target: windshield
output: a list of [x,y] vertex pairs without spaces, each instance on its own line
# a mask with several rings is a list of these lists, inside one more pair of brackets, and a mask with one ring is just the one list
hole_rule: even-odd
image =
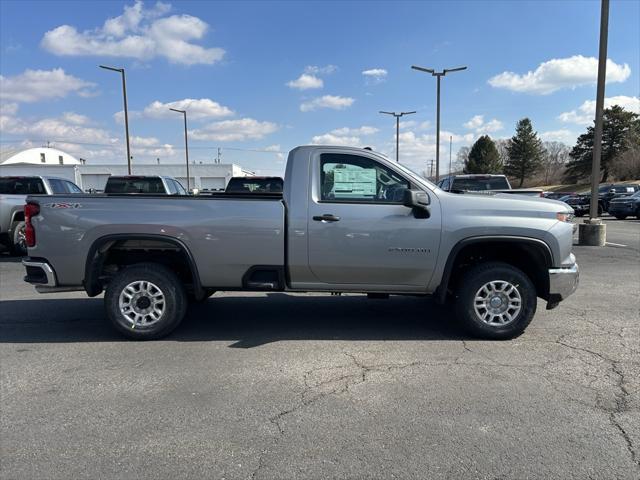
[[166,193],[161,179],[157,177],[141,178],[137,178],[133,177],[129,178],[125,177],[110,177],[107,182],[105,189],[105,193],[132,193],[155,194],[162,194]]
[[247,177],[241,178],[237,177],[231,179],[226,189],[227,192],[261,193],[281,193],[283,190],[283,180],[280,178],[257,178]]
[[480,191],[507,189],[509,189],[509,185],[505,177],[494,177],[484,178],[473,177],[469,178],[455,178],[451,190]]
[[46,194],[46,192],[42,180],[38,178],[0,178],[0,194],[28,195],[29,194]]

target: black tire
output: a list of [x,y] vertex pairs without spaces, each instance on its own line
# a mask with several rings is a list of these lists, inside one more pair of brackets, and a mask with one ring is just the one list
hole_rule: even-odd
[[[465,272],[457,288],[457,293],[455,297],[455,309],[457,318],[468,332],[477,337],[485,339],[496,339],[501,340],[514,338],[520,335],[530,323],[535,313],[537,305],[537,297],[535,287],[527,275],[517,268],[502,262],[487,262],[478,265]],[[511,321],[500,325],[490,324],[482,320],[475,307],[476,297],[482,287],[490,282],[507,282],[515,288],[516,292],[511,292],[513,297],[520,296],[520,310]],[[488,312],[488,310],[480,307],[480,312]],[[509,310],[513,315],[517,310]]]
[[[142,263],[130,266],[119,272],[108,284],[105,295],[105,306],[108,317],[115,329],[127,337],[136,340],[147,340],[156,339],[166,336],[178,326],[184,317],[187,306],[187,300],[185,291],[181,281],[174,272],[161,265],[152,263]],[[134,318],[127,317],[120,307],[120,298],[126,288],[132,286],[129,292],[134,291],[133,298],[129,305],[129,315],[134,315]],[[154,313],[145,314],[145,309],[153,310],[156,306],[151,303],[158,289],[164,300],[157,304],[158,310]],[[152,284],[148,289],[150,293],[146,295],[143,288],[136,292],[136,282],[146,282]],[[142,320],[150,325],[133,325],[137,320],[136,314],[142,316]],[[153,314],[157,314],[158,318],[154,318]],[[123,308],[128,309],[126,303]]]
[[27,256],[27,251],[26,240],[24,234],[24,230],[26,225],[24,221],[14,222],[10,235],[11,245],[11,250],[14,255],[21,256]]
[[584,215],[584,213],[582,212],[576,212],[575,215],[577,217],[583,217]]
[[615,218],[619,220],[624,220],[628,217],[625,215],[615,215]]

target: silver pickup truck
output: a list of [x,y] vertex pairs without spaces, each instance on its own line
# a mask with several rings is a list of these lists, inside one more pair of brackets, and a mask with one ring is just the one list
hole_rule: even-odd
[[520,335],[533,318],[539,296],[552,308],[576,290],[579,271],[572,250],[571,208],[557,201],[502,194],[459,195],[444,191],[406,168],[372,151],[347,147],[302,146],[289,153],[283,193],[247,194],[223,193],[197,197],[139,196],[29,196],[26,211],[29,258],[23,261],[27,273],[25,280],[42,292],[84,290],[91,297],[105,291],[105,306],[110,320],[118,331],[134,339],[160,338],[171,331],[182,321],[189,299],[200,301],[216,291],[358,292],[378,298],[392,294],[431,296],[439,302],[450,304],[465,327],[480,338],[503,339]]
[[49,176],[0,176],[0,242],[8,247],[14,254],[22,256],[26,254],[26,249],[24,233],[25,224],[24,217],[24,208],[26,199],[29,194],[70,194],[83,193],[79,187],[67,179]]

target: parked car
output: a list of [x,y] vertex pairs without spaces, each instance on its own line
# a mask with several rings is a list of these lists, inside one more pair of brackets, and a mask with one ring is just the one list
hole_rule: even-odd
[[166,176],[143,176],[129,175],[127,176],[110,176],[107,180],[104,193],[111,194],[141,194],[164,195],[187,195],[188,193],[179,181],[174,178]]
[[559,200],[562,198],[570,196],[575,195],[575,192],[544,192],[542,196],[549,199],[554,200]]
[[104,291],[107,316],[118,331],[134,339],[160,338],[172,331],[183,319],[189,296],[199,301],[216,290],[359,292],[380,298],[392,294],[430,296],[452,308],[467,330],[482,338],[503,339],[519,335],[532,320],[540,296],[551,310],[575,291],[578,283],[578,268],[572,249],[571,209],[557,201],[513,195],[460,195],[446,192],[404,167],[372,151],[350,147],[302,146],[289,152],[283,192],[236,196],[223,193],[205,197],[176,199],[163,195],[127,197],[91,195],[55,201],[74,201],[74,208],[60,208],[46,196],[30,195],[26,209],[29,258],[25,259],[26,281],[37,286],[38,291],[84,290],[91,297]]
[[5,176],[0,178],[0,242],[9,248],[16,255],[26,255],[24,209],[27,195],[32,194],[76,194],[83,193],[79,187],[67,179],[50,176]]
[[611,199],[609,203],[609,213],[617,218],[621,220],[625,219],[629,216],[634,216],[638,219],[640,219],[640,191],[637,191],[631,195],[617,196]]
[[605,212],[609,212],[609,204],[612,199],[617,196],[628,196],[633,194],[639,190],[640,186],[635,184],[612,184],[608,185],[603,185],[599,186],[599,199]]
[[229,193],[281,193],[283,190],[283,186],[284,180],[280,177],[268,177],[252,176],[250,177],[234,177],[230,179],[225,191]]
[[[581,217],[589,213],[590,209],[591,194],[576,194],[563,201],[573,209],[576,217]],[[602,215],[604,211],[603,204],[602,200],[599,197],[598,206],[598,216]]]
[[513,189],[505,175],[491,174],[465,174],[461,175],[451,175],[444,178],[437,185],[444,190],[455,193],[476,192],[499,193],[505,193],[526,195],[533,196],[542,196],[544,190],[540,189]]

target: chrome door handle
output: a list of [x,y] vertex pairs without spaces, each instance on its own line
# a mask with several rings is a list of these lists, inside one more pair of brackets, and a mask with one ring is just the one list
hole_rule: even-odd
[[317,216],[313,216],[313,220],[316,221],[332,222],[336,222],[340,220],[340,218],[341,217],[330,214],[323,214],[325,215]]

